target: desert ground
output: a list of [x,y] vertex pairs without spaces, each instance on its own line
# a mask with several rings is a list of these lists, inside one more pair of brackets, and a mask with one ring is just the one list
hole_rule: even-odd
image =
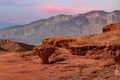
[[13,53],[1,52],[0,55],[0,80],[119,80],[120,78],[119,76],[116,76],[114,75],[115,65],[114,61],[112,59],[104,60],[88,59],[84,56],[78,56],[69,54],[69,53],[67,50],[63,49],[59,50],[61,51],[59,55],[57,57],[51,58],[51,60],[50,64],[42,64],[40,63],[40,59],[38,56],[30,55],[33,53],[31,52],[17,53]]

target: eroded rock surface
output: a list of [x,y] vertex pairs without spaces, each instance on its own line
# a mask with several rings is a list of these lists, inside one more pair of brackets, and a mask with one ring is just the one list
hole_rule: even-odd
[[[111,58],[111,54],[109,54],[109,43],[114,40],[120,37],[119,34],[120,36],[120,30],[119,28],[120,24],[118,23],[114,23],[116,24],[111,24],[106,26],[106,27],[110,27],[110,30],[113,29],[116,31],[109,32],[109,29],[108,32],[100,34],[87,36],[73,37],[63,36],[65,37],[56,37],[44,39],[42,40],[42,44],[45,45],[50,44],[48,45],[53,45],[57,47],[60,47],[68,49],[70,51],[71,51],[72,54],[79,55],[83,55],[89,58],[102,59],[100,58],[104,59],[107,58]],[[104,31],[107,31],[107,29],[104,29]],[[117,28],[116,26],[117,24]]]
[[49,58],[54,52],[55,54],[55,50],[58,49],[54,46],[50,45],[42,45],[34,47],[33,52],[41,58],[41,62],[42,64],[46,64],[49,63]]
[[77,37],[72,37],[66,36],[64,37],[55,37],[44,39],[42,40],[42,44],[45,45],[52,45],[57,47],[68,48],[69,48],[69,43],[75,41],[76,41]]
[[112,31],[119,30],[120,28],[120,23],[115,23],[117,24],[112,23],[114,24],[109,24],[103,27],[103,33]]

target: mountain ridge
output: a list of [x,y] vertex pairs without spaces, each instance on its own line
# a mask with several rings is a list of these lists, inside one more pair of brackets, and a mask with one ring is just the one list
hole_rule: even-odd
[[111,12],[106,12],[101,10],[97,10],[95,11],[91,11],[83,14],[71,15],[66,15],[64,14],[53,16],[47,19],[42,19],[35,21],[32,22],[28,24],[22,25],[18,25],[2,29],[0,29],[0,38],[9,39],[14,41],[23,42],[29,44],[40,44],[40,41],[44,38],[56,36],[80,36],[84,35],[97,34],[102,32],[102,26],[106,25],[107,24],[116,22],[120,22],[120,10],[116,10]]

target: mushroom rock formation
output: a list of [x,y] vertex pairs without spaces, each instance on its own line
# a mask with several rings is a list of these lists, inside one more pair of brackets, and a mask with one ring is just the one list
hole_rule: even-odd
[[51,55],[51,54],[55,53],[55,52],[57,48],[55,46],[49,45],[39,45],[41,46],[37,46],[33,48],[33,50],[34,54],[39,56],[41,58],[41,62],[42,64],[46,64],[49,63],[49,58]]
[[119,75],[120,77],[120,38],[117,39],[110,42],[110,48],[113,60],[115,61],[116,65],[115,75]]

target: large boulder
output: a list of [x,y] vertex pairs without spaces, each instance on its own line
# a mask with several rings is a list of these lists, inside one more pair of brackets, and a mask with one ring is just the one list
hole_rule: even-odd
[[33,51],[35,55],[38,55],[41,59],[41,63],[44,64],[48,64],[49,62],[49,58],[54,52],[55,54],[55,52],[57,48],[55,46],[49,45],[42,45],[34,47]]

